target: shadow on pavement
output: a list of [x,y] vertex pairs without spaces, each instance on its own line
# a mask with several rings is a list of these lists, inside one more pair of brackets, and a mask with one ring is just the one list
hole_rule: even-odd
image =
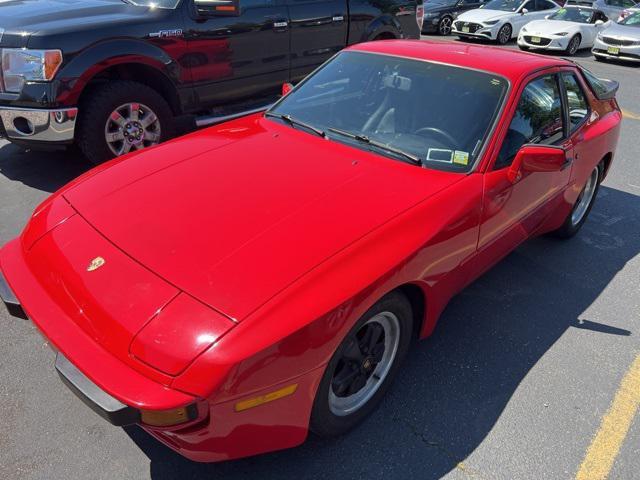
[[634,332],[582,318],[583,313],[601,294],[620,270],[640,252],[640,197],[603,186],[591,217],[577,238],[565,242],[545,237],[529,241],[454,299],[443,316],[433,336],[414,346],[393,389],[373,416],[351,433],[339,439],[325,440],[312,437],[299,448],[232,462],[216,464],[199,464],[188,461],[157,442],[137,427],[127,429],[128,434],[150,459],[151,478],[158,480],[173,478],[241,479],[248,478],[408,478],[437,479],[454,469],[480,445],[492,429],[524,377],[567,330],[574,328],[590,330],[596,335],[614,335],[622,341]]
[[88,162],[79,159],[79,154],[63,151],[53,151],[49,152],[29,151],[11,144],[0,144],[0,174],[11,180],[20,182],[28,186],[42,191],[53,192],[57,190],[92,167]]

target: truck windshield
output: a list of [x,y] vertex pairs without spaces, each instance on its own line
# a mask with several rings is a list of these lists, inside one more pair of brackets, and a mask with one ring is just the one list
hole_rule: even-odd
[[128,3],[132,5],[148,7],[154,8],[169,9],[175,9],[181,0],[122,0],[123,2]]
[[462,172],[470,171],[479,155],[498,114],[508,87],[508,80],[495,74],[458,67],[385,55],[360,52],[342,52],[280,101],[267,114],[267,118],[313,133],[320,133],[330,140],[344,143],[401,161],[419,164],[426,168]]

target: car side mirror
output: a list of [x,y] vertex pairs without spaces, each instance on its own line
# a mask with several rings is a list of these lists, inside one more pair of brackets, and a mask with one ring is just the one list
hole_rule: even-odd
[[199,17],[208,17],[231,16],[240,16],[240,0],[210,1],[212,0],[193,0],[193,4],[196,12]]
[[548,19],[552,16],[550,15],[544,15],[546,16],[543,18]]
[[597,26],[605,25],[603,24],[606,23],[601,20],[597,20],[595,23],[596,27]]
[[529,10],[525,8],[523,8],[521,12],[521,15],[523,15],[530,12],[529,11]]
[[292,84],[290,83],[284,83],[282,86],[281,92],[283,97],[289,94],[293,89],[294,88]]
[[555,172],[563,170],[568,164],[566,152],[563,148],[555,146],[537,145],[532,144],[521,147],[508,171],[508,179],[513,183],[517,183],[526,173],[543,172]]

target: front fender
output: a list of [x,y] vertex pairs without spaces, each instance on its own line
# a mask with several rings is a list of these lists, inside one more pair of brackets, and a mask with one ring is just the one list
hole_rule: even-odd
[[163,75],[176,87],[180,84],[185,73],[177,61],[160,48],[150,43],[139,40],[127,39],[108,41],[97,43],[71,59],[69,63],[65,64],[52,85],[59,103],[67,105],[77,104],[80,95],[89,82],[97,75],[103,71],[116,65],[133,63],[147,66],[153,68]]
[[217,403],[263,389],[297,377],[327,364],[342,340],[358,319],[376,302],[387,293],[402,285],[413,284],[421,288],[427,299],[427,311],[420,335],[425,336],[432,331],[438,316],[450,298],[467,283],[463,268],[459,268],[476,253],[482,189],[481,175],[469,175],[452,186],[409,210],[327,260],[279,294],[243,321],[203,355],[172,383],[172,387],[210,400]]

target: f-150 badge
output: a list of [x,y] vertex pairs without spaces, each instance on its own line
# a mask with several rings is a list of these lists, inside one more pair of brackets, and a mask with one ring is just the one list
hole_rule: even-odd
[[148,35],[152,38],[162,38],[175,37],[179,37],[183,36],[183,30],[181,29],[174,29],[170,30],[162,30],[158,32],[153,32]]

